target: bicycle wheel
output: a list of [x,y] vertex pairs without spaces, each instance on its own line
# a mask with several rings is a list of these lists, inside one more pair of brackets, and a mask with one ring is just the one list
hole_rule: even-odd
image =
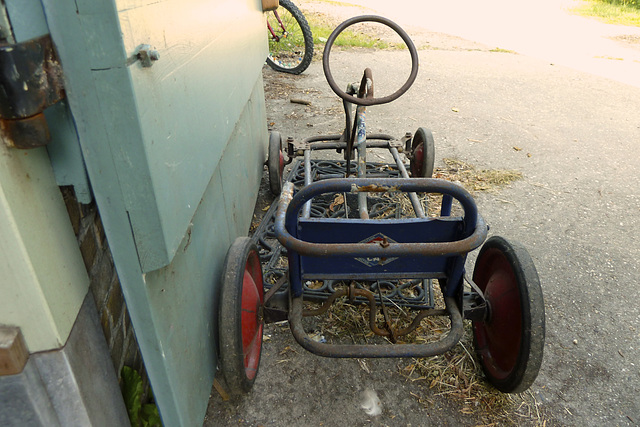
[[269,42],[269,54],[267,58],[267,63],[274,70],[298,75],[308,68],[313,56],[313,37],[308,22],[299,9],[289,0],[280,0],[280,6],[274,11],[267,14],[267,22]]

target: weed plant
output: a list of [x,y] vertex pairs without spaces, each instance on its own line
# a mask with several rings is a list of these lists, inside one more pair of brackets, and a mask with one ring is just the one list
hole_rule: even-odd
[[585,16],[589,16],[598,18],[608,23],[620,25],[635,26],[640,26],[640,0],[589,0],[576,7],[572,12]]

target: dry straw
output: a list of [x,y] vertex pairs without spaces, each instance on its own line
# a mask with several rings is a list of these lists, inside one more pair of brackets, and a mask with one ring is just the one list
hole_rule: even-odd
[[[474,351],[471,322],[465,321],[465,336],[453,349],[445,354],[427,358],[413,359],[399,371],[408,381],[420,381],[437,394],[453,397],[459,402],[461,412],[473,418],[481,425],[546,425],[545,421],[539,410],[539,404],[530,392],[519,394],[504,394],[493,388],[485,379]],[[337,301],[321,319],[317,319],[319,327],[330,342],[379,343],[384,346],[386,340],[374,335],[368,327],[369,315],[369,306],[354,306],[343,299]],[[443,159],[445,167],[436,169],[434,177],[446,179],[460,184],[473,194],[480,191],[493,191],[522,178],[521,172],[506,170],[480,170],[467,163],[452,159]],[[417,330],[399,340],[403,342],[424,343],[436,341],[449,330],[450,323],[447,317],[428,317],[422,321]],[[387,306],[388,311],[393,321],[393,327],[399,329],[409,324],[415,314],[401,307]],[[389,196],[404,216],[411,216],[414,210],[406,195],[396,194]],[[429,217],[439,215],[441,196],[421,195],[420,199],[428,208]],[[445,307],[438,285],[433,284],[436,307]],[[378,326],[384,329],[385,320],[382,312],[377,312],[376,317]],[[426,396],[415,396],[422,402],[429,404]],[[461,208],[454,206],[454,214]],[[388,212],[382,212],[381,217],[386,216]]]

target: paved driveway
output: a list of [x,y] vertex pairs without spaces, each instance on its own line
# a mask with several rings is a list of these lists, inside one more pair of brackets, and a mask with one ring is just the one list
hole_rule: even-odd
[[501,0],[465,0],[453,1],[411,0],[349,0],[345,3],[362,5],[401,24],[457,36],[485,44],[492,48],[499,47],[544,60],[640,87],[640,28],[606,24],[596,20],[573,15],[568,11],[580,2],[569,0],[543,0],[532,2]]

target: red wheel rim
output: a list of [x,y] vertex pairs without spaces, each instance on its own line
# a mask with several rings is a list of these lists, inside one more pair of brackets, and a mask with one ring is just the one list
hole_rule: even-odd
[[260,358],[263,329],[260,310],[263,302],[263,291],[262,293],[263,281],[261,267],[259,258],[256,252],[250,252],[245,267],[243,279],[241,310],[241,321],[243,354],[244,366],[247,378],[251,380],[256,376]]
[[493,248],[483,253],[476,263],[480,268],[474,271],[474,281],[483,291],[490,308],[490,318],[483,322],[474,322],[474,334],[479,355],[483,358],[485,367],[494,378],[501,380],[507,378],[514,370],[518,362],[522,338],[522,314],[520,296],[516,276],[507,258],[500,250]]
[[414,150],[413,158],[411,164],[411,171],[413,177],[423,177],[423,173],[422,169],[424,154],[424,143],[420,143]]
[[283,171],[285,164],[284,156],[282,151],[280,151],[279,154],[279,170],[281,175]]

